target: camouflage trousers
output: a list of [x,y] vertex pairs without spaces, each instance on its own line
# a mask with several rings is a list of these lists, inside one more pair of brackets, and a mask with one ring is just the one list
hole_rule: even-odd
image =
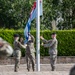
[[18,71],[18,70],[20,63],[21,55],[21,51],[19,50],[15,50],[17,51],[14,51],[15,63],[14,71]]
[[32,65],[32,69],[34,72],[35,68],[35,53],[30,53],[32,54],[27,53],[29,54],[26,53],[26,58],[27,66],[27,70],[30,71],[30,62]]
[[57,60],[57,54],[50,54],[50,60],[52,71],[56,70],[55,69],[56,64]]

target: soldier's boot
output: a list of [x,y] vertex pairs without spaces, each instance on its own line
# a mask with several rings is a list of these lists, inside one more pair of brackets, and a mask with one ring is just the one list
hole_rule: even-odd
[[36,68],[32,67],[32,70],[35,71],[35,69]]
[[16,68],[15,67],[14,72],[18,72],[18,69]]
[[14,72],[18,72],[18,67],[19,67],[17,63],[15,63],[15,67]]
[[32,69],[34,72],[34,63],[32,63]]
[[30,71],[30,64],[27,65],[27,70]]
[[29,72],[30,70],[30,64],[28,64],[27,69]]
[[36,60],[32,59],[32,70],[35,71],[35,61]]
[[55,71],[55,66],[51,65],[52,70],[50,71]]
[[52,71],[55,71],[55,67],[54,68],[53,66]]
[[31,71],[29,70],[31,69],[27,68],[28,71]]
[[14,72],[18,72],[15,68]]

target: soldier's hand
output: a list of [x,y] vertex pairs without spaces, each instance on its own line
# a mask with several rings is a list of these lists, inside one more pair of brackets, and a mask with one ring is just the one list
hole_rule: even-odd
[[29,33],[28,33],[29,35],[31,34]]
[[40,38],[41,39],[43,40],[44,39],[41,35]]
[[21,42],[18,41],[19,45],[21,45]]
[[20,44],[21,44],[19,41],[17,42]]
[[20,39],[20,42],[24,41],[23,40],[22,36]]

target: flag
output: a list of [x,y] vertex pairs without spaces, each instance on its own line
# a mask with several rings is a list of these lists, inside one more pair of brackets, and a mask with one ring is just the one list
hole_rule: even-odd
[[24,31],[24,35],[26,40],[23,42],[26,43],[28,42],[29,35],[31,22],[30,19],[31,18],[29,18]]
[[30,17],[31,21],[36,18],[36,2],[34,2],[34,6],[33,4],[31,12],[30,14]]
[[[28,21],[24,30],[24,35],[26,39],[25,42],[26,44],[28,41],[30,31],[31,21],[35,19],[36,18],[36,14],[37,8],[36,7],[36,3],[35,1],[32,7],[32,8],[29,19],[28,20]],[[42,6],[42,1],[40,0],[40,6],[39,4],[40,8],[40,15],[39,15],[40,17],[43,13]]]

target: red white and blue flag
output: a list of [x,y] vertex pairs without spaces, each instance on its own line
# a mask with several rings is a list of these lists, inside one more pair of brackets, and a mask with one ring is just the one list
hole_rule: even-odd
[[[35,19],[36,18],[36,14],[37,8],[36,7],[36,3],[35,1],[32,7],[32,8],[29,19],[28,20],[28,21],[24,30],[24,35],[26,39],[25,42],[26,44],[28,41],[30,31],[31,21]],[[43,13],[42,6],[42,0],[40,0],[40,6],[39,4],[40,8],[40,15],[39,15],[40,17]]]

